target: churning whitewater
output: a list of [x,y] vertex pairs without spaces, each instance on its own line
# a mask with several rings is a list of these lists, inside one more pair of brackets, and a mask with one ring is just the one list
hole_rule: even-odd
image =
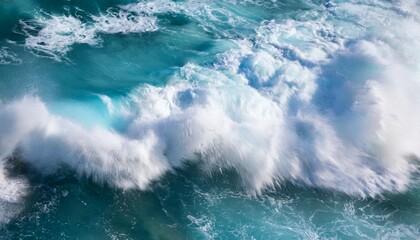
[[[320,189],[353,197],[371,198],[407,192],[416,185],[416,177],[419,173],[420,134],[420,4],[414,0],[388,1],[362,0],[340,1],[206,1],[189,0],[183,1],[156,0],[138,2],[122,1],[117,5],[93,10],[70,4],[57,11],[35,7],[30,17],[18,19],[11,32],[17,36],[5,39],[0,46],[0,68],[21,67],[37,81],[28,91],[23,88],[12,88],[13,83],[4,83],[0,92],[0,224],[10,222],[22,209],[19,204],[31,195],[31,176],[11,177],[9,165],[18,160],[43,177],[54,176],[64,167],[83,179],[125,190],[153,190],[153,184],[192,165],[204,171],[203,178],[211,178],[216,173],[233,171],[237,173],[242,191],[249,197],[258,196],[289,183],[299,187]],[[112,83],[124,80],[124,76],[136,78],[136,73],[128,72],[138,63],[130,52],[137,48],[123,40],[170,34],[168,41],[159,48],[155,45],[150,49],[184,51],[189,44],[211,38],[213,46],[200,50],[200,44],[184,53],[196,56],[166,67],[165,59],[157,61],[163,72],[150,74],[154,80],[121,85],[120,93],[106,91],[105,76],[108,72]],[[78,55],[83,53],[97,56],[90,71],[98,71],[99,79],[94,81],[74,70],[59,70],[72,76],[61,82],[42,70],[37,71],[36,60],[75,70],[84,64]],[[73,98],[76,94],[49,93],[51,89],[63,89],[70,86],[87,94],[79,99]],[[160,54],[136,53],[152,63]],[[127,73],[120,65],[124,58],[134,58],[126,62]],[[115,49],[127,52],[122,55],[115,53]],[[216,235],[207,235],[207,239],[220,238]],[[417,226],[408,236],[419,232]],[[115,54],[115,65],[109,62]]]

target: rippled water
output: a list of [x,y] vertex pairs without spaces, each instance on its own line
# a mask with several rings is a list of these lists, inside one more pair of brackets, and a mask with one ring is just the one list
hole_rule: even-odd
[[5,239],[322,239],[417,239],[420,235],[419,157],[420,153],[420,6],[417,1],[404,0],[398,1],[355,0],[347,1],[251,1],[227,0],[81,1],[15,0],[0,2],[0,234]]

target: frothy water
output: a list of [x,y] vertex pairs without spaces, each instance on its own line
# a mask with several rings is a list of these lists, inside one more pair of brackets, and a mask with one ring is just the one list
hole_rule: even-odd
[[[80,205],[111,206],[113,210],[94,220],[85,220],[90,224],[105,223],[105,228],[94,227],[97,235],[112,238],[160,237],[217,239],[236,238],[266,239],[275,236],[302,238],[416,238],[419,234],[418,222],[419,216],[418,182],[420,147],[420,63],[420,7],[416,1],[315,1],[306,3],[282,1],[178,1],[157,0],[99,6],[96,12],[78,2],[50,9],[40,6],[28,16],[16,19],[8,37],[1,37],[0,71],[7,74],[1,85],[11,90],[1,90],[0,119],[0,158],[4,163],[0,172],[1,214],[6,236],[13,238],[25,232],[22,227],[36,228],[26,219],[39,218],[38,227],[54,221],[54,230],[42,233],[41,238],[61,233],[64,239],[77,236],[62,229],[62,223],[57,214]],[[138,208],[147,210],[119,216],[116,211],[127,212]],[[16,80],[29,85],[31,90],[15,87]],[[4,165],[23,165],[25,170],[11,170]],[[143,219],[141,230],[136,231],[137,218]],[[118,230],[117,221],[131,223]],[[104,195],[106,199],[98,201],[94,194]],[[86,229],[86,238],[96,233]],[[5,6],[0,11],[7,11],[14,6]],[[50,211],[37,206],[42,203]],[[166,230],[159,235],[162,224]],[[50,192],[53,197],[41,197]],[[144,220],[153,215],[156,220]]]
[[4,47],[0,49],[0,64],[2,65],[6,65],[13,64],[17,65],[22,63],[22,60],[17,57],[16,53],[10,51],[7,47]]
[[52,57],[59,62],[71,48],[75,44],[87,44],[93,46],[99,45],[102,42],[97,33],[113,34],[122,33],[126,34],[131,33],[138,33],[157,30],[156,22],[156,18],[136,15],[120,10],[117,12],[110,9],[106,14],[102,14],[98,16],[92,15],[87,18],[91,18],[91,22],[84,23],[82,17],[76,14],[74,16],[70,15],[53,15],[42,12],[38,13],[38,16],[33,20],[21,21],[23,34],[26,36],[25,41],[25,47],[37,53],[43,54],[48,57]]

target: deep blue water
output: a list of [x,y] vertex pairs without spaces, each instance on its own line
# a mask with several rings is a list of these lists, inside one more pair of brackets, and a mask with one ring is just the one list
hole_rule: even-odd
[[386,1],[366,0],[337,1],[237,0],[136,1],[132,0],[86,1],[78,0],[0,0],[0,238],[9,239],[418,239],[420,235],[420,96],[420,2],[413,0]]

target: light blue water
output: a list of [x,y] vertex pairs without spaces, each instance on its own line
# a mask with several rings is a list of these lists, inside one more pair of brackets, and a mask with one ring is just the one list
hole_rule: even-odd
[[417,239],[420,235],[420,190],[419,185],[420,123],[420,4],[416,1],[361,1],[246,1],[226,0],[80,1],[14,0],[0,2],[0,234],[4,239]]

